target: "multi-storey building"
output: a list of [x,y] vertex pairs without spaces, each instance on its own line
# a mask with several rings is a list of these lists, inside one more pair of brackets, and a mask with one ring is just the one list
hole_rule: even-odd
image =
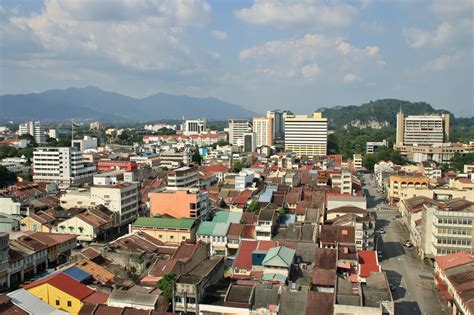
[[199,170],[197,166],[186,166],[167,172],[167,186],[169,189],[190,188],[199,186]]
[[311,115],[287,115],[285,122],[285,149],[290,150],[301,156],[301,155],[314,156],[326,155],[327,147],[327,139],[328,127],[327,118],[323,118],[321,113],[316,112]]
[[271,111],[267,111],[267,117],[272,119],[273,122],[272,127],[272,136],[273,140],[282,140],[284,139],[285,127],[285,119],[288,113],[287,111],[273,110]]
[[194,135],[203,133],[206,129],[206,120],[196,119],[192,120],[185,120],[182,127],[183,133],[185,135]]
[[422,257],[428,257],[433,258],[437,256],[461,252],[474,253],[473,241],[474,231],[474,203],[468,201],[463,199],[453,199],[447,201],[423,205],[421,233],[421,247],[419,250]]
[[203,219],[207,217],[209,205],[208,193],[195,188],[192,189],[160,190],[150,193],[150,216],[164,215],[168,215],[175,218],[199,218]]
[[229,125],[229,143],[232,145],[243,145],[243,143],[244,133],[248,132],[251,128],[250,127],[249,121],[245,119],[229,119],[228,123]]
[[54,182],[66,186],[91,181],[93,175],[96,171],[96,167],[92,165],[91,166],[84,164],[82,153],[75,148],[67,147],[37,147],[33,153],[33,178],[35,182]]
[[385,148],[388,147],[388,143],[387,140],[384,140],[380,142],[367,142],[366,145],[366,154],[371,154],[375,152],[381,148]]
[[0,233],[0,288],[7,288],[8,279],[9,259],[9,235],[6,233]]
[[405,116],[401,109],[397,116],[396,145],[430,145],[448,142],[450,131],[449,127],[450,121],[450,114],[434,115],[427,115]]
[[97,138],[88,136],[84,136],[83,139],[76,139],[72,140],[72,147],[74,147],[78,149],[79,151],[83,151],[91,149],[97,149]]
[[40,122],[38,121],[35,122],[32,121],[19,125],[19,133],[20,135],[29,134],[33,136],[36,142],[37,143],[41,144],[46,142],[45,131]]
[[253,117],[253,131],[256,136],[256,147],[267,146],[271,146],[273,143],[273,119],[266,117]]
[[246,132],[245,134],[244,132],[243,151],[246,152],[255,152],[256,148],[257,148],[256,141],[256,134],[252,132]]
[[165,151],[160,153],[160,166],[167,167],[168,169],[172,168],[176,168],[189,163],[192,161],[192,151],[190,150],[179,150],[181,151],[173,150],[168,150],[170,151]]

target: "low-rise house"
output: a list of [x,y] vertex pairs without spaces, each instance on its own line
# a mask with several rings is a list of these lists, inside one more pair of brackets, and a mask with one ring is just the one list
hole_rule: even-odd
[[338,245],[349,245],[355,246],[355,228],[352,226],[348,226],[326,225],[326,224],[321,226],[320,239],[320,248],[337,248]]
[[264,258],[262,262],[263,268],[263,275],[262,279],[269,281],[277,281],[281,283],[285,283],[289,276],[293,265],[295,256],[296,250],[285,246],[278,246],[269,249]]
[[44,301],[56,309],[66,311],[72,314],[78,314],[81,308],[85,304],[101,304],[107,302],[108,295],[95,291],[77,281],[63,273],[60,273],[41,279],[25,286],[24,287],[27,291]]
[[337,249],[328,248],[317,248],[315,252],[314,259],[314,267],[312,275],[312,284],[316,291],[320,292],[324,292],[333,293],[334,291],[336,279]]
[[193,312],[197,314],[200,312],[199,305],[201,303],[205,293],[206,288],[218,282],[223,279],[224,271],[224,257],[213,257],[204,261],[189,272],[180,276],[174,284],[173,312]]
[[374,246],[375,218],[368,214],[365,216],[361,217],[355,214],[349,213],[338,217],[332,221],[332,225],[347,226],[353,226],[355,229],[355,242],[358,250],[372,250]]
[[240,245],[240,242],[242,238],[241,236],[244,228],[244,224],[231,223],[228,230],[227,235],[227,247],[228,255],[235,255]]
[[[24,289],[19,289],[14,291],[7,294],[12,304],[16,305],[27,314],[42,314],[63,315],[67,315],[71,313],[65,311],[59,310],[51,306],[46,302],[32,294]],[[21,313],[14,313],[19,315],[23,313]]]
[[131,224],[129,228],[129,232],[132,233],[136,231],[141,231],[165,243],[175,244],[179,244],[183,241],[190,241],[194,242],[196,238],[196,232],[198,228],[199,221],[193,218],[183,218],[177,219],[173,218],[139,217],[136,221]]
[[181,188],[183,189],[169,190],[160,190],[150,193],[151,206],[150,211],[150,216],[167,215],[176,218],[198,218],[203,219],[207,218],[209,209],[208,193],[197,189]]
[[196,233],[196,238],[203,241],[211,244],[210,249],[211,255],[227,255],[227,234],[229,229],[230,223],[211,222],[207,221],[201,223]]
[[367,208],[367,202],[365,197],[363,196],[354,196],[346,194],[337,194],[329,193],[327,197],[327,209],[328,211],[336,208],[348,206],[351,207],[355,207],[360,208],[366,210]]
[[444,298],[453,309],[453,314],[474,314],[474,255],[464,252],[459,252],[457,253],[450,254],[443,256],[437,256],[435,259],[435,281],[438,289]]
[[124,290],[114,290],[110,295],[108,302],[109,306],[121,308],[126,307],[130,307],[134,309],[145,310],[154,310],[157,306],[160,294],[156,292],[146,292],[148,293],[140,292],[132,292]]
[[69,219],[60,222],[57,227],[57,231],[61,233],[77,235],[77,240],[85,242],[91,242],[97,240],[102,240],[107,238],[108,234],[110,234],[113,227],[113,213],[104,207],[91,209],[76,215]]
[[55,233],[35,232],[28,236],[46,245],[47,247],[47,255],[48,267],[54,266],[67,261],[72,252],[72,248],[73,249],[77,247],[77,236],[68,234]]
[[256,240],[271,240],[273,233],[275,225],[276,227],[277,214],[275,209],[261,209],[258,217],[256,227]]
[[22,219],[20,223],[22,231],[43,232],[53,232],[54,228],[54,224],[57,219],[52,215],[42,211],[37,212],[39,213],[29,213],[26,217]]

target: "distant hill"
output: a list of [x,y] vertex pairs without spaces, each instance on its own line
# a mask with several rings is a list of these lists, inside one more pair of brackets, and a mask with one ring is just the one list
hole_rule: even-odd
[[134,98],[117,93],[107,92],[95,87],[86,87],[84,88],[71,88],[63,90],[51,90],[39,93],[0,96],[0,116],[9,120],[26,120],[33,119],[55,121],[59,121],[71,119],[98,119],[106,121],[147,121],[168,119],[195,118],[205,118],[211,120],[224,120],[230,118],[249,118],[258,114],[243,107],[213,98],[200,98],[159,93],[142,99]]
[[461,118],[457,119],[449,111],[441,109],[434,109],[430,104],[423,102],[418,102],[412,103],[408,101],[404,101],[395,99],[382,99],[363,104],[359,106],[337,106],[330,108],[321,108],[317,110],[323,112],[323,116],[328,118],[329,125],[334,128],[342,128],[346,127],[365,128],[395,127],[396,121],[396,115],[402,106],[403,112],[407,115],[417,115],[439,113],[449,113],[452,115],[451,124],[454,125],[458,124],[467,126],[474,125],[474,118]]

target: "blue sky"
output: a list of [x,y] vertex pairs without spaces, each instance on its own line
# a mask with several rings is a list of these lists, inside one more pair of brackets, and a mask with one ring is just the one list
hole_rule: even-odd
[[474,116],[473,0],[381,1],[331,1],[261,0],[249,1],[161,0],[68,0],[22,1],[2,0],[0,4],[0,93],[30,93],[56,88],[78,87],[90,85],[136,97],[143,97],[160,92],[204,97],[211,96],[242,105],[261,113],[274,108],[289,109],[299,113],[309,113],[320,107],[359,104],[381,98],[396,98],[413,101],[427,101],[437,108],[447,108],[459,116]]

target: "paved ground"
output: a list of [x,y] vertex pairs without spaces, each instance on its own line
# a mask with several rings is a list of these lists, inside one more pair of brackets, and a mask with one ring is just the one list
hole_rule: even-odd
[[395,308],[396,314],[421,314],[440,315],[449,314],[448,308],[435,288],[432,273],[432,268],[420,260],[414,249],[408,249],[400,244],[409,238],[407,229],[396,217],[399,211],[394,211],[387,207],[381,207],[384,209],[376,211],[376,207],[384,202],[382,194],[378,193],[372,183],[369,175],[363,177],[365,183],[364,188],[368,201],[369,210],[376,212],[377,217],[376,226],[377,230],[383,227],[386,233],[377,238],[377,246],[383,257],[380,261],[382,268],[387,274],[388,279],[391,285],[395,286],[395,291],[392,292],[395,303]]

